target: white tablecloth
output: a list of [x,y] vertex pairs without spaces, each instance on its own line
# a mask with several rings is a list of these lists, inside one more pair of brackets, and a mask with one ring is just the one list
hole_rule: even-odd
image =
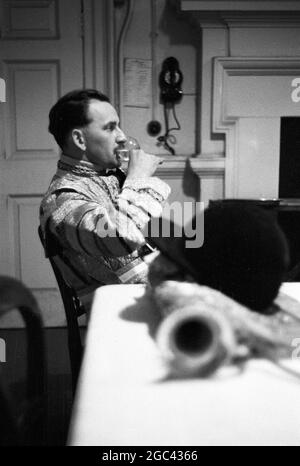
[[[152,335],[156,317],[151,300],[145,295],[144,285],[113,285],[100,288],[96,293],[92,309],[86,343],[86,348],[73,412],[68,445],[130,446],[143,445],[151,446],[250,445],[300,445],[300,379],[289,375],[265,360],[251,360],[242,373],[232,368],[223,368],[215,378],[199,380],[164,380],[167,372],[162,362]],[[286,284],[283,291],[300,300],[300,284]],[[289,361],[292,366],[300,371],[299,360]]]

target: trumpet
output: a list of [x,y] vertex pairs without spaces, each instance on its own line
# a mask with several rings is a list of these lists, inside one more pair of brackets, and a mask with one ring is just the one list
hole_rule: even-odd
[[298,333],[300,316],[298,303],[297,314],[287,316],[283,311],[270,316],[262,315],[248,309],[218,291],[193,283],[183,283],[172,281],[167,281],[154,288],[153,295],[157,306],[161,312],[162,318],[156,336],[156,341],[163,359],[173,375],[185,377],[208,376],[212,374],[221,366],[244,361],[254,356],[265,357],[273,361],[280,357],[290,356],[292,335],[295,335],[295,321],[298,321]]
[[179,309],[177,310],[164,319],[158,330],[157,337],[157,343],[163,358],[170,368],[173,374],[184,376],[206,376],[211,374],[221,365],[229,362],[237,351],[237,343],[234,331],[228,320],[218,313],[214,312],[209,312],[202,308],[191,306],[183,310]]

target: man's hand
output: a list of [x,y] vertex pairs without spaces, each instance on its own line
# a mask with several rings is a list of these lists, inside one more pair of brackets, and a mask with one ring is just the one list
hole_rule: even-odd
[[142,178],[148,177],[152,176],[155,172],[158,166],[163,163],[163,159],[158,156],[144,152],[143,150],[132,150],[130,156],[130,160],[128,166],[127,179]]

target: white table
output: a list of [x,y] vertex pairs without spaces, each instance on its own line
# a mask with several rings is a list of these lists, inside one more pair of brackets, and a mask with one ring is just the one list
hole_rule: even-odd
[[[163,381],[167,370],[162,364],[157,348],[150,334],[153,321],[151,301],[144,294],[144,285],[113,285],[100,288],[96,293],[92,309],[87,336],[85,353],[76,396],[69,435],[68,445],[129,446],[143,445],[148,446],[252,445],[300,445],[300,380],[287,374],[265,360],[252,360],[242,374],[231,368],[222,369],[217,377],[210,379]],[[300,283],[284,286],[284,291],[300,300]],[[291,363],[300,371],[300,362],[295,360]]]

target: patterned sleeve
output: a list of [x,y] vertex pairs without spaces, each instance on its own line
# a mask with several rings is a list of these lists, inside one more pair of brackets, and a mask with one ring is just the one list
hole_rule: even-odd
[[52,195],[55,196],[55,209],[51,209],[50,226],[63,242],[67,242],[75,250],[95,257],[99,256],[114,257],[127,255],[145,244],[145,239],[142,231],[152,217],[158,217],[162,214],[163,205],[170,192],[169,185],[157,178],[153,177],[143,180],[125,181],[124,185],[115,202],[98,202],[90,200],[82,193],[70,190],[63,190]]

